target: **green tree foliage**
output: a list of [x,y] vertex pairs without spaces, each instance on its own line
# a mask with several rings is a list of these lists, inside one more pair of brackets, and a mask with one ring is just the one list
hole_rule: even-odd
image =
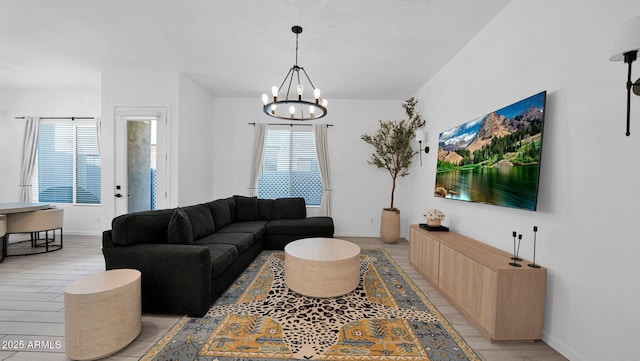
[[379,129],[374,135],[363,134],[361,139],[375,148],[375,151],[367,163],[388,171],[391,176],[392,180],[391,200],[389,208],[394,209],[394,194],[396,186],[396,180],[398,176],[403,177],[409,174],[408,169],[411,163],[413,156],[418,153],[411,146],[411,142],[414,137],[416,130],[424,126],[425,121],[416,111],[416,107],[418,102],[415,97],[411,97],[402,104],[408,118],[400,120],[379,120]]

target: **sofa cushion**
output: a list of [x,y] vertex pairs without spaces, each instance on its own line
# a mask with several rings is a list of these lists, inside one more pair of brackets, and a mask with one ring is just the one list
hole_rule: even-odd
[[304,198],[279,198],[274,201],[272,216],[274,220],[281,219],[302,219],[306,218],[306,206]]
[[273,212],[273,206],[275,202],[274,200],[270,199],[258,199],[259,217],[259,219],[264,220],[272,220],[273,218],[272,214]]
[[236,221],[240,222],[249,221],[255,221],[260,219],[260,216],[257,197],[249,197],[239,196],[235,195],[234,197],[236,208],[236,213],[237,217]]
[[220,199],[207,203],[211,212],[215,228],[220,229],[226,226],[232,222],[232,216],[230,207],[228,199]]
[[239,252],[238,252],[237,248],[232,245],[226,244],[208,244],[203,246],[208,247],[211,258],[212,278],[214,278],[220,274],[237,260]]
[[311,237],[332,237],[334,232],[334,225],[331,217],[311,217],[303,219],[287,219],[273,220],[266,225],[266,231],[268,235],[299,235]]
[[218,233],[211,234],[193,243],[199,245],[204,245],[206,246],[214,244],[222,244],[231,245],[237,248],[239,254],[245,253],[244,252],[249,249],[254,242],[254,236],[250,233],[232,233],[216,232]]
[[265,225],[268,224],[268,221],[261,220],[259,221],[236,222],[229,225],[220,230],[216,233],[249,233],[253,235],[255,240],[257,240],[263,237],[265,233]]
[[235,198],[232,196],[227,198],[223,199],[226,201],[227,201],[229,209],[230,209],[231,220],[231,224],[232,223],[237,221],[237,215]]
[[173,209],[165,209],[161,210],[137,212],[122,215],[114,218],[112,222],[113,243],[119,245],[127,245],[151,243],[168,243],[167,232],[168,223],[174,211]]
[[206,204],[199,204],[182,208],[186,214],[191,224],[191,227],[193,231],[193,239],[199,239],[210,234],[215,232],[214,221],[211,212],[209,208]]
[[168,243],[173,244],[193,244],[194,237],[191,223],[188,216],[184,210],[180,208],[176,208],[173,213],[169,221],[167,228],[167,237]]

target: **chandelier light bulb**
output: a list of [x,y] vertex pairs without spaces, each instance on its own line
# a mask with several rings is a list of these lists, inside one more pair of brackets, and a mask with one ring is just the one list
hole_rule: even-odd
[[321,95],[320,89],[316,88],[314,90],[314,95],[315,99],[319,99],[320,97],[320,93]]
[[322,103],[325,108],[327,107],[328,103],[327,99],[323,99],[322,102]]
[[295,113],[295,108],[294,106],[290,106],[290,108],[289,108],[291,116],[293,116]]
[[269,99],[267,94],[265,93],[263,93],[262,96],[262,101],[265,106],[267,104]]
[[297,87],[297,94],[300,96],[302,96],[304,88],[302,84],[298,84]]
[[277,105],[276,104],[272,104],[271,107],[271,113],[274,114],[275,114],[276,109]]
[[315,106],[311,105],[309,107],[309,112],[311,115],[312,116],[314,115],[315,111]]
[[272,93],[273,97],[277,97],[278,93],[278,88],[277,86],[273,86],[272,89]]

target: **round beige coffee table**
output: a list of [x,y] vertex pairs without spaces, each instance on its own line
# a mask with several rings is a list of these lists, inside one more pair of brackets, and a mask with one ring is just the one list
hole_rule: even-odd
[[108,356],[124,348],[140,334],[142,328],[141,315],[141,274],[138,270],[128,269],[117,269],[97,273],[75,281],[67,285],[64,290],[65,337],[66,351],[67,356],[73,360],[94,360]]
[[354,290],[358,286],[360,275],[360,247],[352,242],[331,238],[306,238],[292,242],[285,246],[285,261],[284,270],[285,284],[292,290],[303,295],[313,297],[334,297],[346,294]]

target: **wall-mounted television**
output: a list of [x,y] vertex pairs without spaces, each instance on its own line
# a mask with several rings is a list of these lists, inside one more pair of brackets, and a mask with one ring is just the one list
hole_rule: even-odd
[[539,177],[546,96],[546,90],[532,96],[473,120],[442,132],[439,136],[438,156],[434,196],[450,199],[489,204],[536,211],[537,204]]

